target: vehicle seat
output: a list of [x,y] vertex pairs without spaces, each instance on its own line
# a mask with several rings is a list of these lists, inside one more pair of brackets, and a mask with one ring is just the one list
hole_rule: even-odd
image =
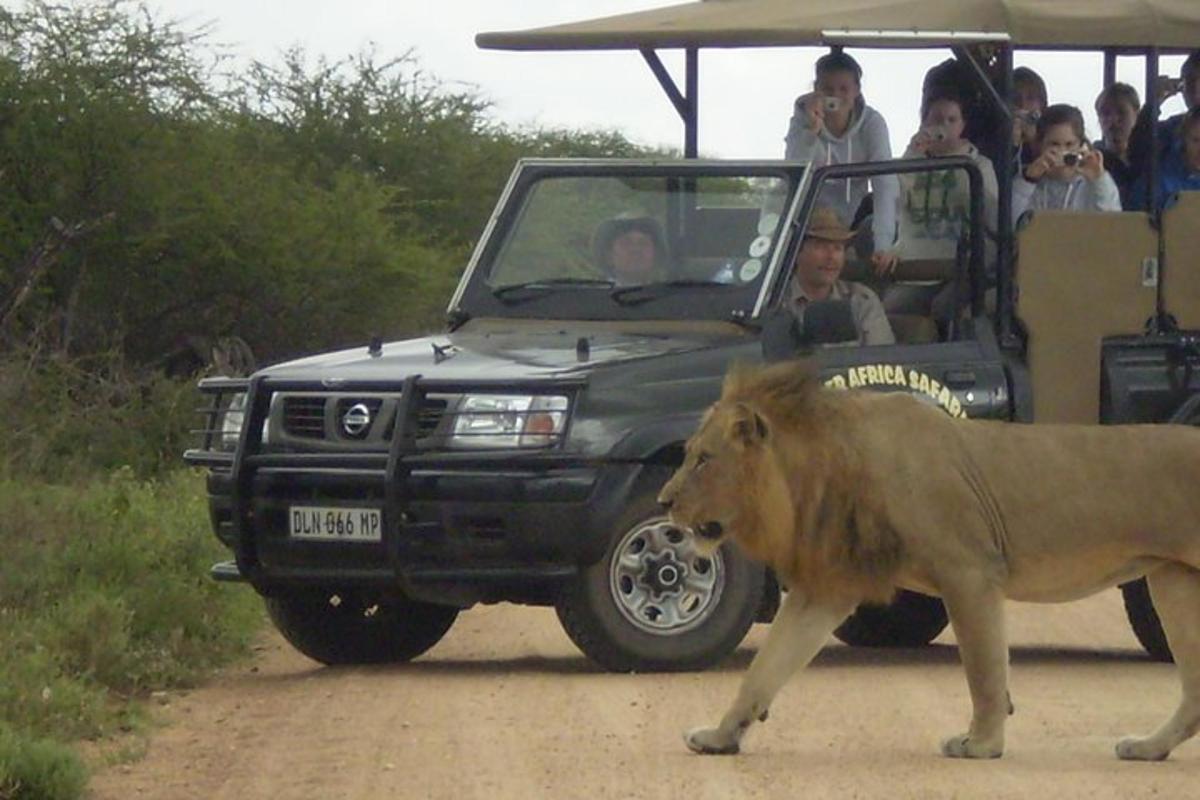
[[749,246],[759,236],[758,227],[762,211],[756,207],[702,207],[695,208],[689,222],[689,232],[683,243],[686,249],[676,278],[701,280],[710,279],[724,267],[741,264],[749,258]]
[[[870,262],[857,259],[848,260],[841,279],[865,283],[881,294],[889,281],[940,281],[943,285],[955,278],[956,265],[953,259],[914,259],[901,261],[888,279],[882,281],[874,275]],[[907,313],[889,313],[888,318],[898,343],[905,344],[916,344],[936,342],[940,340],[938,321],[945,322],[930,315]]]
[[1195,265],[1200,256],[1200,192],[1183,192],[1178,194],[1176,202],[1165,211],[1163,217],[1163,232],[1166,260],[1162,276],[1165,311],[1175,317],[1182,329],[1193,330],[1200,329],[1200,270]]
[[1155,311],[1157,287],[1143,285],[1142,274],[1144,259],[1156,257],[1158,243],[1147,214],[1138,212],[1093,212],[1037,211],[1018,232],[1017,311],[1028,332],[1028,364],[1032,378],[1035,422],[1096,424],[1099,420],[1101,345],[1105,336],[1140,333]]
[[931,317],[914,314],[889,314],[888,319],[898,344],[921,344],[937,342],[939,338],[938,326]]

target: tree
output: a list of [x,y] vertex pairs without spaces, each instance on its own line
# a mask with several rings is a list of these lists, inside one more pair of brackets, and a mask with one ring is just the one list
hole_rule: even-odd
[[[511,131],[490,119],[490,103],[472,90],[448,91],[407,53],[386,60],[369,51],[335,62],[290,51],[279,67],[258,63],[240,75],[227,74],[225,56],[206,31],[158,21],[142,6],[123,0],[59,7],[39,0],[20,12],[0,11],[0,317],[0,342],[32,344],[68,356],[116,350],[136,363],[154,364],[188,337],[241,335],[264,361],[365,340],[373,334],[397,336],[433,328],[514,161],[524,155],[635,155],[642,151],[615,132]],[[54,238],[59,229],[81,234]]]

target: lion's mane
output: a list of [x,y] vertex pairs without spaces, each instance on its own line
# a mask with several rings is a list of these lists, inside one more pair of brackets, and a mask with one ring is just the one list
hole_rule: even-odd
[[746,476],[742,523],[734,534],[752,554],[765,559],[787,584],[801,586],[811,593],[854,591],[866,599],[887,602],[895,589],[893,580],[905,557],[902,541],[890,523],[881,492],[874,491],[874,477],[866,469],[863,448],[870,445],[852,436],[857,408],[840,401],[837,391],[822,387],[815,369],[806,364],[791,362],[756,369],[734,368],[727,376],[718,405],[732,407],[741,404],[759,414],[767,424],[766,444],[772,456],[759,469],[778,469],[790,496],[790,508],[779,508],[783,495],[762,489],[771,485],[770,475]]

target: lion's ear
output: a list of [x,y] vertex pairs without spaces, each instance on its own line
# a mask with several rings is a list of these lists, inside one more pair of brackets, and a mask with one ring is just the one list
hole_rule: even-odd
[[766,440],[769,434],[769,427],[764,417],[747,404],[738,402],[734,407],[728,430],[728,434],[733,441],[744,446],[752,446],[760,444]]

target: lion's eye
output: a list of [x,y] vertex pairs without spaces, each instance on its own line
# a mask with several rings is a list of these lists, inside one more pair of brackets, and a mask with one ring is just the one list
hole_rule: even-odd
[[709,459],[708,454],[702,453],[697,456],[695,467],[696,471],[702,468],[708,463]]

